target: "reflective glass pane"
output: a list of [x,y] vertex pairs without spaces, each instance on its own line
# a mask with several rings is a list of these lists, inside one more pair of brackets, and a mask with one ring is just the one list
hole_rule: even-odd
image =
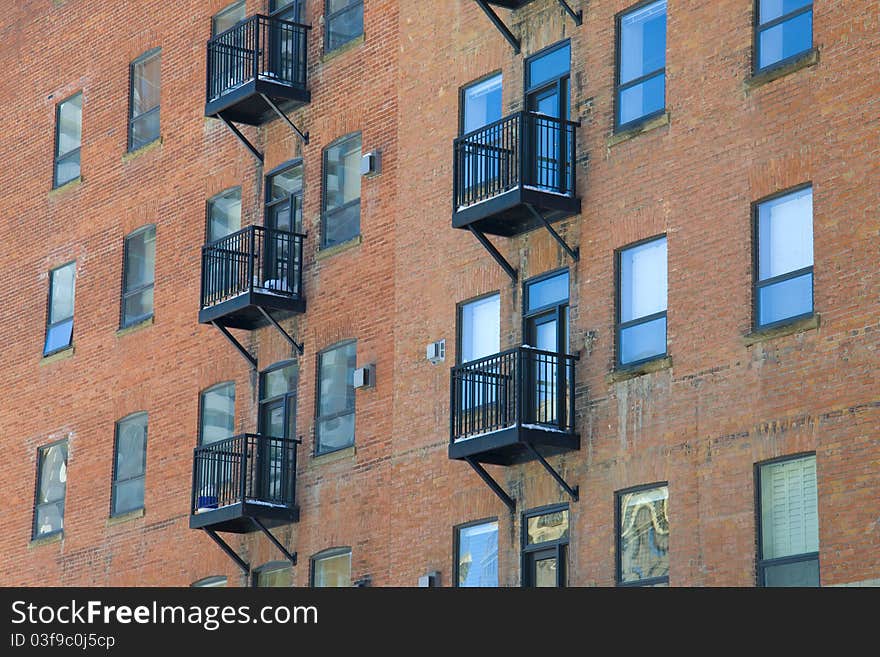
[[124,302],[124,324],[151,315],[153,311],[153,286],[127,296]]
[[663,109],[665,105],[665,74],[660,74],[631,87],[621,90],[619,94],[618,119],[619,125],[623,125]]
[[624,323],[667,310],[667,246],[666,237],[623,250],[620,255],[620,322]]
[[303,186],[302,177],[303,169],[302,165],[298,165],[291,168],[271,176],[269,180],[270,202],[286,199],[290,196],[298,195],[302,192]]
[[666,352],[666,317],[661,317],[651,321],[631,326],[620,331],[620,363],[624,365],[662,355]]
[[56,163],[55,182],[56,186],[60,186],[75,179],[81,175],[80,158],[80,151],[76,150],[60,159]]
[[813,309],[813,273],[807,273],[801,276],[758,288],[758,322],[760,326],[811,313]]
[[291,567],[284,567],[269,570],[259,571],[256,577],[256,585],[259,587],[288,587],[292,586],[293,580]]
[[61,500],[65,498],[67,473],[66,468],[68,448],[67,443],[63,442],[40,450],[40,469],[39,486],[37,500],[37,504]]
[[500,295],[493,295],[488,297],[462,305],[460,318],[461,352],[460,359],[462,363],[492,355],[500,352]]
[[661,0],[624,15],[620,20],[620,65],[619,84],[623,84],[663,68],[665,64],[666,38],[666,0]]
[[569,534],[569,511],[567,509],[545,514],[527,518],[527,544],[529,545],[568,538]]
[[623,494],[619,499],[620,506],[619,510],[620,524],[619,530],[620,560],[619,582],[628,582],[668,576],[669,570],[669,556],[668,488],[664,486],[653,489]]
[[326,214],[324,221],[323,245],[325,248],[351,241],[360,234],[360,204],[356,203],[343,209]]
[[321,416],[353,409],[354,403],[353,372],[356,366],[356,343],[350,343],[325,352],[320,355],[319,366],[319,373],[320,397],[319,412]]
[[44,347],[44,355],[62,349],[71,345],[72,341],[73,320],[70,319],[48,327],[47,330],[46,339]]
[[146,145],[159,138],[160,134],[160,113],[158,109],[157,110],[132,120],[131,133],[131,150],[136,150]]
[[120,514],[144,507],[144,489],[145,481],[143,476],[133,479],[119,482],[115,484],[113,514]]
[[568,74],[570,69],[570,44],[564,46],[556,49],[543,55],[530,59],[528,65],[528,83],[530,88],[537,87],[542,83]]
[[241,1],[234,4],[224,9],[213,17],[213,34],[216,35],[230,28],[240,21],[244,20],[245,16],[245,2]]
[[75,262],[51,271],[51,298],[49,323],[53,324],[72,317],[74,313],[75,280]]
[[261,397],[262,401],[286,394],[295,390],[296,386],[298,366],[294,363],[266,372],[262,374],[263,379]]
[[208,444],[231,437],[234,433],[235,383],[227,383],[202,392],[201,409],[201,438],[202,444]]
[[483,524],[462,528],[458,531],[457,559],[458,563],[458,579],[457,586],[462,587],[498,587],[498,522],[491,522]]
[[772,566],[764,568],[764,586],[769,587],[816,587],[820,586],[819,573],[819,564],[818,560],[805,561]]
[[[330,18],[327,27],[327,51],[332,50],[354,39],[362,34],[364,30],[363,5],[359,3],[351,8]],[[349,3],[344,0],[329,0],[329,5],[342,7]],[[336,11],[331,8],[331,12]]]
[[134,290],[141,286],[153,283],[154,279],[155,245],[155,228],[151,226],[127,238],[126,243],[126,256],[125,271],[126,291]]
[[812,47],[812,10],[763,31],[759,35],[759,67],[763,68],[808,50]]
[[481,82],[471,85],[464,90],[463,97],[464,106],[463,111],[463,133],[471,132],[500,119],[502,114],[502,75],[498,74]]
[[343,554],[316,559],[313,565],[314,580],[313,587],[347,587],[351,586],[351,552]]
[[117,430],[116,480],[119,481],[142,475],[145,470],[145,448],[147,436],[147,415],[140,415],[119,422]]
[[36,513],[36,537],[63,530],[64,501],[63,499],[57,502],[43,505],[37,508]]
[[557,587],[557,570],[558,566],[556,557],[535,560],[534,586],[537,588],[548,587],[546,588]]
[[812,0],[759,0],[760,24],[763,24],[781,17],[789,13],[801,8],[812,4]]
[[353,412],[348,414],[339,416],[325,420],[320,420],[318,424],[318,451],[331,451],[348,447],[354,443],[355,414]]
[[808,188],[761,204],[759,208],[759,280],[764,280],[813,265],[813,218],[812,189]]
[[209,201],[208,208],[208,241],[213,242],[239,230],[241,226],[241,188],[236,188],[222,193]]
[[57,156],[61,156],[81,146],[82,100],[82,95],[78,94],[72,98],[61,103],[59,108],[58,119],[58,135]]
[[569,295],[569,274],[567,271],[555,276],[533,283],[528,284],[528,312],[532,310],[553,304],[567,303]]
[[132,80],[132,117],[136,117],[160,105],[160,67],[161,57],[159,52],[133,65]]
[[325,156],[325,210],[331,211],[359,198],[361,189],[360,169],[361,151],[361,136],[357,135],[327,149]]

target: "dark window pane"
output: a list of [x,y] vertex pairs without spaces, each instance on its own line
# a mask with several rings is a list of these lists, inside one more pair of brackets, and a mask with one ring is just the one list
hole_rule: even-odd
[[546,54],[530,60],[528,65],[529,77],[528,81],[530,89],[535,87],[546,81],[569,74],[570,64],[570,44],[564,46],[556,49]]
[[563,303],[568,300],[569,292],[569,272],[564,272],[560,274],[528,285],[528,312],[532,310],[553,304]]
[[663,486],[652,489],[622,494],[619,499],[620,505],[619,511],[620,523],[619,531],[620,563],[619,581],[628,582],[669,576],[669,528],[667,507],[668,495],[668,488]]
[[781,17],[798,9],[812,4],[812,0],[759,0],[760,12],[760,25]]
[[115,485],[115,490],[113,514],[116,515],[143,508],[144,504],[144,477],[137,477],[137,478],[125,481],[119,482]]
[[136,417],[119,422],[117,438],[116,473],[117,481],[139,476],[144,474],[145,468],[145,447],[147,435],[147,415],[141,415]]
[[458,533],[458,541],[456,557],[458,562],[458,578],[457,587],[498,587],[498,522],[491,522],[460,529]]
[[350,343],[321,354],[319,361],[319,393],[318,408],[319,420],[317,429],[318,437],[318,451],[341,448],[352,444],[354,439],[354,413],[355,397],[353,385],[353,373],[356,361],[356,343]]
[[662,317],[654,320],[622,329],[620,333],[620,362],[624,365],[662,355],[666,352],[666,318]]
[[[364,29],[363,22],[363,4],[359,2],[344,11],[328,18],[327,35],[327,51],[332,50],[348,42],[361,35]],[[328,14],[332,13],[351,3],[344,0],[328,0]]]
[[75,151],[58,160],[56,164],[56,170],[55,174],[56,182],[56,186],[60,186],[77,178],[81,175],[80,160],[80,150]]
[[159,124],[160,114],[158,108],[156,110],[132,120],[131,150],[136,150],[158,139],[159,135]]
[[819,587],[819,563],[817,559],[807,561],[764,567],[764,586],[769,587]]
[[348,207],[328,213],[325,218],[324,247],[330,247],[350,241],[360,234],[360,203],[354,203]]
[[320,420],[318,425],[319,445],[319,451],[330,451],[343,448],[353,444],[354,439],[355,417],[354,413],[350,413],[325,420]]
[[620,65],[619,84],[623,84],[665,67],[666,34],[666,0],[661,0],[636,10],[622,17],[620,23]]
[[240,1],[224,9],[213,17],[212,22],[212,33],[215,35],[223,32],[233,26],[238,22],[244,20],[245,16],[245,1]]
[[298,368],[296,364],[291,364],[280,368],[263,373],[263,382],[261,396],[262,400],[270,399],[292,392],[296,386]]
[[58,112],[58,140],[56,156],[60,157],[76,149],[80,148],[81,142],[82,100],[82,95],[78,94],[72,98],[61,103]]
[[140,318],[144,318],[152,314],[153,310],[153,288],[151,287],[131,294],[125,298],[123,312],[125,325]]
[[154,282],[155,240],[155,227],[150,227],[127,238],[125,271],[126,291],[130,291]]
[[760,326],[811,313],[813,309],[813,273],[807,273],[801,276],[776,283],[759,288],[758,311]]
[[160,102],[160,54],[158,53],[133,64],[132,81],[132,117],[136,117],[159,106]]
[[208,241],[213,242],[241,229],[241,188],[236,188],[222,193],[209,201],[208,212]]
[[759,35],[759,67],[763,68],[808,50],[812,47],[812,10],[763,31]]
[[357,135],[326,149],[324,159],[324,215],[323,246],[328,247],[348,241],[359,234],[361,180],[360,176],[361,136]]
[[229,383],[216,386],[202,393],[201,408],[200,432],[202,444],[208,444],[231,437],[234,433],[235,383]]
[[618,114],[618,121],[619,125],[627,124],[640,118],[661,110],[665,107],[665,74],[660,74],[645,81],[620,91]]

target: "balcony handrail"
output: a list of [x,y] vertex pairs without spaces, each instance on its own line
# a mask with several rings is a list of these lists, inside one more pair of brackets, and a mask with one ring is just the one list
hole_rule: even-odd
[[[233,446],[243,438],[247,439],[251,438],[256,440],[265,439],[276,441],[282,444],[302,444],[302,439],[296,438],[288,438],[274,437],[266,434],[254,433],[244,433],[234,435],[224,439],[198,446],[194,448],[194,454],[207,450],[220,453],[220,449],[226,446]],[[226,454],[237,455],[239,451],[233,449],[222,453]]]
[[511,122],[520,116],[529,116],[534,118],[545,119],[564,125],[572,127],[581,127],[581,122],[568,119],[562,119],[538,112],[521,110],[510,114],[455,138],[454,142],[457,143],[466,141],[470,138],[482,132],[491,130],[507,122]]
[[[279,229],[270,228],[258,225],[251,225],[243,227],[239,230],[207,243],[202,246],[203,250],[211,248],[221,249],[217,245],[226,240],[230,240],[251,230],[274,232],[274,233],[285,234],[303,239],[307,238],[307,233],[303,233],[292,231],[287,231]],[[237,254],[238,250],[229,250]]]
[[566,359],[578,361],[580,355],[561,352],[556,352],[538,349],[527,345],[521,345],[487,356],[457,364],[452,369],[457,370],[473,369],[484,363],[488,363],[518,352],[523,351],[549,357],[555,357],[560,356]]
[[242,29],[242,26],[262,18],[277,23],[285,24],[289,26],[306,30],[311,30],[313,26],[266,15],[257,13],[237,23],[223,31],[215,34],[206,41],[209,45],[214,41],[238,29]]

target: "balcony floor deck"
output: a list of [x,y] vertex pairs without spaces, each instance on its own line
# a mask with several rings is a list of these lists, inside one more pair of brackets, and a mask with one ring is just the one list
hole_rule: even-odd
[[565,432],[549,427],[545,428],[538,425],[525,425],[518,427],[514,426],[491,432],[457,440],[449,444],[449,459],[462,460],[469,457],[478,462],[499,465],[512,465],[533,460],[534,456],[528,446],[529,442],[536,447],[542,447],[541,453],[546,456],[580,449],[579,434]]

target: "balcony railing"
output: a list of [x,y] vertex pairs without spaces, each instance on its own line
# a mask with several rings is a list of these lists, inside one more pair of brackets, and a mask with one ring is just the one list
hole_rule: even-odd
[[193,516],[222,510],[233,505],[249,505],[251,509],[270,511],[295,509],[296,448],[299,440],[270,437],[252,434],[243,434],[196,448],[194,454],[191,512]]
[[523,346],[454,367],[451,372],[451,443],[513,428],[567,434],[574,433],[574,379],[575,356],[543,351]]
[[309,26],[262,15],[256,15],[211,38],[207,46],[207,102],[212,103],[227,94],[255,80],[261,80],[292,87],[305,88],[307,76],[307,34]]
[[456,211],[481,203],[515,189],[524,188],[555,195],[574,197],[576,188],[575,181],[576,128],[578,123],[532,112],[518,112],[457,138],[454,143],[454,201]]
[[201,309],[211,307],[247,292],[257,292],[261,294],[297,298],[302,298],[302,252],[304,235],[295,233],[256,226],[249,226],[202,247],[202,272]]

